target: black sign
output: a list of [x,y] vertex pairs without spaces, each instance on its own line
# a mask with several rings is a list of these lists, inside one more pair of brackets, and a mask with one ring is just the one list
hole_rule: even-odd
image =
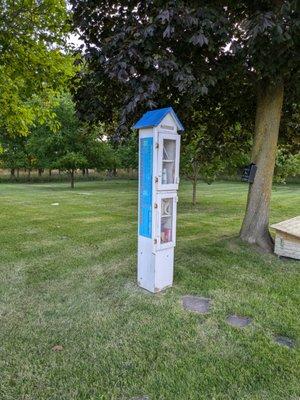
[[253,183],[254,181],[255,175],[257,170],[257,166],[253,163],[252,163],[249,165],[245,166],[244,170],[243,171],[241,180],[244,182]]

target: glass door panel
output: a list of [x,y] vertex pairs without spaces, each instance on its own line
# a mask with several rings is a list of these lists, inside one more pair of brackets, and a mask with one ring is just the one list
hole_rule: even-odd
[[178,190],[179,174],[179,154],[180,136],[178,135],[163,133],[159,133],[159,139],[158,162],[158,190]]
[[175,182],[175,171],[176,149],[176,140],[168,139],[163,139],[163,149],[162,170],[162,184],[174,184]]
[[161,213],[160,234],[160,240],[161,244],[172,242],[173,236],[173,198],[162,198],[161,203]]
[[155,234],[157,239],[157,250],[171,247],[175,246],[176,238],[176,215],[177,197],[177,193],[159,193],[157,197],[157,222],[155,230]]

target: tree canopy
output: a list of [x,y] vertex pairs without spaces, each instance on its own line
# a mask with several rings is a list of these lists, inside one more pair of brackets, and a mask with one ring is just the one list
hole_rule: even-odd
[[88,65],[84,87],[88,89],[84,95],[92,95],[93,99],[103,96],[101,92],[104,83],[108,78],[112,81],[108,89],[112,94],[115,86],[120,86],[122,98],[115,102],[115,106],[122,106],[122,124],[127,116],[146,108],[150,108],[180,101],[182,107],[191,107],[195,98],[208,91],[208,87],[215,84],[218,75],[224,71],[217,64],[221,48],[229,42],[228,19],[224,15],[223,7],[219,2],[213,1],[200,8],[197,1],[162,2],[158,1],[143,2],[137,1],[112,1],[96,3],[77,0],[72,0],[75,24],[85,45],[85,54]]
[[[107,89],[112,92],[110,108],[122,114],[121,123],[130,126],[130,117],[147,109],[171,104],[177,108],[181,119],[189,121],[192,129],[194,111],[201,111],[201,102],[205,94],[210,93],[212,87],[225,84],[225,93],[232,84],[232,80],[237,79],[235,95],[244,101],[250,89],[251,99],[256,99],[256,111],[252,111],[255,122],[252,161],[258,165],[257,177],[250,189],[245,217],[241,232],[241,239],[268,249],[273,246],[268,230],[268,220],[271,190],[284,94],[293,87],[299,88],[299,44],[300,32],[299,11],[296,0],[232,1],[219,2],[215,1],[167,1],[153,0],[145,2],[137,0],[125,1],[87,2],[83,0],[71,0],[74,13],[74,23],[85,45],[86,70],[82,82],[84,88],[78,91],[77,96],[80,100],[79,111],[89,113],[83,98],[104,99],[108,97],[106,90],[103,98],[103,87],[109,78],[111,82]],[[102,114],[90,113],[91,119],[100,119]],[[299,99],[297,88],[294,94],[297,103]],[[222,115],[226,118],[229,102]],[[113,92],[119,87],[117,98]],[[221,107],[225,104],[220,98]],[[242,104],[237,109],[242,110]]]
[[50,106],[55,99],[55,94],[63,90],[69,80],[74,75],[73,59],[67,52],[66,40],[70,27],[68,23],[69,18],[65,0],[60,0],[1,0],[0,5],[0,129],[12,135],[16,134],[27,135],[30,127],[37,119],[41,122],[46,120],[50,121],[55,119]]
[[[165,2],[157,1],[144,2],[138,1],[110,1],[97,3],[78,0],[72,0],[75,24],[85,45],[85,53],[88,64],[84,87],[89,89],[93,99],[99,98],[101,88],[107,79],[111,79],[111,85],[119,84],[123,91],[123,99],[118,98],[124,106],[124,114],[133,112],[140,107],[147,108],[180,102],[181,107],[188,105],[192,107],[193,101],[215,84],[218,79],[226,79],[228,70],[236,69],[238,63],[250,79],[274,79],[283,78],[287,80],[299,78],[297,47],[299,39],[299,25],[296,9],[296,1],[265,1],[219,2],[211,1],[200,4],[196,1],[169,1]],[[230,45],[230,53],[223,50]]]

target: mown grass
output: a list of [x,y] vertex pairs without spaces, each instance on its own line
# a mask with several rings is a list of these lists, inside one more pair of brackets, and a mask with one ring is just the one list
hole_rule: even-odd
[[[145,396],[151,400],[262,399],[300,399],[299,348],[299,262],[278,260],[275,256],[259,254],[236,239],[244,210],[247,186],[239,183],[216,183],[210,186],[199,184],[199,205],[191,207],[191,186],[184,182],[180,188],[174,287],[155,296],[136,287],[137,186],[135,181],[81,182],[73,192],[64,184],[22,185],[0,185],[1,297],[0,398],[4,400],[30,399],[81,400],[128,399]],[[273,192],[271,222],[279,221],[299,214],[300,196],[299,186],[277,186]],[[181,295],[192,294],[211,297],[214,305],[209,315],[200,315],[184,311],[181,305]],[[250,316],[254,322],[243,330],[226,325],[226,317],[233,313]],[[273,341],[274,335],[284,335],[296,340],[296,347],[292,349],[280,346]],[[56,345],[63,345],[63,350],[57,353],[51,349]]]

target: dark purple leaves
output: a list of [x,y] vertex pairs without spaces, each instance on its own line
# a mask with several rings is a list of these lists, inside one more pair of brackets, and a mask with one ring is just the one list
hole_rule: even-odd
[[182,16],[182,20],[186,25],[188,27],[198,26],[199,22],[198,18],[195,17],[189,14]]
[[254,39],[259,35],[263,34],[263,33],[271,28],[275,25],[274,20],[274,16],[273,12],[268,12],[263,14],[259,13],[258,13],[252,18],[243,22],[242,29],[248,31],[249,36],[253,39]]
[[201,88],[201,94],[206,95],[208,93],[208,89],[204,84]]
[[171,15],[171,11],[169,10],[165,10],[161,12],[157,17],[157,19],[161,21],[162,23],[169,22],[170,20]]
[[157,103],[152,100],[148,100],[146,104],[147,104],[147,108],[148,106],[151,110],[152,109],[157,107]]
[[171,37],[173,32],[174,32],[174,27],[173,27],[170,25],[168,25],[164,31],[163,33],[163,37],[165,38],[169,38]]
[[195,79],[195,77],[185,69],[183,68],[174,74],[174,84],[178,89],[181,93],[182,92],[188,91],[188,88],[194,83]]
[[208,40],[206,36],[202,33],[197,33],[191,37],[189,41],[195,45],[196,47],[197,45],[201,47],[205,44],[207,45],[208,44]]
[[149,26],[145,28],[143,36],[146,38],[148,37],[152,37],[154,33],[155,29],[156,28],[152,25]]
[[262,32],[267,29],[274,26],[273,18],[273,14],[274,13],[270,12],[263,15],[262,15],[260,23],[261,29]]
[[131,66],[130,69],[130,74],[132,75],[136,75],[137,73],[137,72],[134,66]]
[[152,94],[156,92],[157,92],[158,86],[158,85],[153,82],[151,82],[148,87],[148,92]]
[[128,78],[128,72],[127,74],[126,70],[123,69],[119,71],[118,75],[118,79],[121,81],[126,81]]
[[[86,107],[86,112],[90,112],[90,97],[101,99],[102,119],[115,108],[133,114],[142,108],[153,107],[152,102],[163,105],[167,102],[179,104],[188,110],[203,94],[210,93],[213,86],[217,87],[222,82],[228,81],[226,69],[230,70],[239,67],[241,71],[249,71],[258,78],[278,75],[291,69],[296,63],[294,44],[299,33],[293,2],[286,0],[282,2],[283,6],[277,9],[271,1],[259,2],[227,2],[225,7],[223,2],[207,2],[175,0],[157,1],[122,0],[105,2],[80,0],[72,0],[75,24],[85,43],[84,53],[89,54],[86,70],[82,73],[86,76],[86,81],[82,80],[83,84],[88,84],[92,94],[88,94],[83,90],[78,103],[81,108]],[[99,106],[95,106],[92,111],[98,115]]]

